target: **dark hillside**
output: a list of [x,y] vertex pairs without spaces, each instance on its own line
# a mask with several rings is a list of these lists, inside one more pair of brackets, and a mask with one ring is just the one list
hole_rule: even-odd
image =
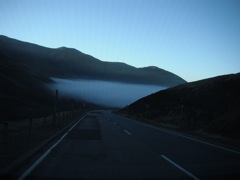
[[114,63],[101,61],[89,55],[83,53],[75,49],[71,48],[62,47],[56,49],[48,48],[25,42],[20,41],[3,36],[0,36],[0,53],[14,60],[20,61],[23,63],[33,71],[42,72],[45,76],[50,77],[54,77],[72,79],[72,78],[81,79],[90,79],[101,80],[116,81],[132,83],[149,84],[159,85],[169,87],[175,86],[181,84],[186,83],[186,81],[176,75],[172,73],[159,68],[136,68],[123,63]]
[[196,130],[218,134],[227,137],[240,138],[240,73],[237,74],[227,75],[203,80],[178,86],[161,91],[141,99],[120,111],[120,112],[128,115],[134,117],[151,122],[152,121],[156,123],[179,127],[182,129]]
[[24,117],[25,116],[31,116],[36,113],[49,111],[49,107],[53,104],[49,101],[49,97],[51,97],[51,93],[48,89],[46,85],[52,81],[43,75],[39,72],[34,73],[30,71],[28,67],[21,63],[17,62],[6,56],[0,54],[0,81],[1,85],[0,92],[0,97],[1,101],[0,105],[1,113],[1,119],[4,120]]
[[[48,85],[52,82],[50,78],[52,77],[70,79],[88,79],[114,81],[145,84],[152,84],[166,86],[174,86],[179,84],[186,83],[183,79],[174,74],[158,68],[136,68],[123,63],[114,63],[101,61],[89,55],[83,53],[75,49],[63,47],[54,49],[44,47],[34,44],[17,40],[4,36],[0,36],[0,81],[1,85],[0,90],[0,107],[1,111],[0,116],[1,120],[12,119],[16,119],[38,115],[41,113],[50,113],[53,111],[54,97],[54,92],[50,91]],[[63,97],[66,99],[62,99],[62,106],[71,107],[71,102],[69,103],[69,99],[75,97]]]
[[[55,93],[54,91],[49,89],[49,84],[54,82],[43,73],[39,71],[34,71],[27,65],[18,60],[14,60],[0,53],[0,81],[1,85],[0,90],[0,121],[17,120],[22,118],[26,118],[47,115],[53,113]],[[93,105],[79,100],[74,102],[74,107],[73,106],[71,98],[75,97],[64,97],[60,90],[59,95],[58,110],[68,110],[73,108],[77,108],[83,104],[83,103],[89,107],[97,107]]]

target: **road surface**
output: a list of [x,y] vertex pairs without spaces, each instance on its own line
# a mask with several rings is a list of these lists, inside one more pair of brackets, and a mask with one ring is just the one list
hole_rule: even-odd
[[82,118],[35,162],[18,179],[30,178],[31,179],[42,179],[47,178],[51,179],[64,178],[75,178],[79,179],[90,178],[112,179],[119,178],[146,178],[153,179],[151,178],[198,179],[240,179],[240,153],[236,151],[188,137],[188,136],[159,128],[142,123],[115,115],[108,111],[95,111],[88,114]]

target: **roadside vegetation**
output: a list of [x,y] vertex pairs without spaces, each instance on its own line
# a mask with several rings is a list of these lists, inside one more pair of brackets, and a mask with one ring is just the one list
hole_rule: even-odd
[[128,106],[120,110],[119,113],[123,114],[129,117],[147,122],[156,124],[173,129],[194,132],[198,134],[219,138],[225,138],[237,141],[240,141],[240,74],[226,75],[181,85],[161,91],[143,98]]

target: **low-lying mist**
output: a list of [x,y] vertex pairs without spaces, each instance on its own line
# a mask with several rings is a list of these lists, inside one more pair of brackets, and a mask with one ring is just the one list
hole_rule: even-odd
[[115,107],[123,107],[130,104],[139,99],[143,97],[156,92],[160,90],[166,89],[166,87],[161,86],[149,85],[135,84],[131,84],[115,82],[108,81],[92,80],[85,80],[81,79],[79,80],[75,80],[52,78],[55,82],[51,87],[51,88],[59,90],[59,96],[68,96],[72,98],[84,100],[95,104],[100,105]]

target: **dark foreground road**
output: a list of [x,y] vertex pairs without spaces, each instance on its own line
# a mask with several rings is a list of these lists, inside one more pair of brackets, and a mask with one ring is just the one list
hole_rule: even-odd
[[64,135],[28,169],[22,175],[19,179],[29,178],[30,179],[41,179],[72,178],[76,179],[93,178],[109,179],[118,178],[123,178],[127,179],[132,178],[155,178],[162,179],[166,178],[183,179],[240,179],[240,153],[232,150],[217,146],[187,137],[187,136],[162,129],[154,127],[114,115],[107,111],[90,112]]

